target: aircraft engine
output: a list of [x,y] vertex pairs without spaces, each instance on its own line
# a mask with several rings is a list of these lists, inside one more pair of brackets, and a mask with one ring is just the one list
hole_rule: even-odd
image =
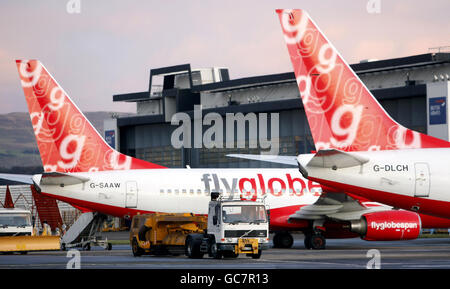
[[368,241],[381,241],[404,240],[416,239],[419,235],[421,231],[421,220],[419,215],[413,212],[401,210],[394,210],[390,211],[386,211],[369,213],[362,216],[360,220],[354,221],[351,222],[351,231],[360,234],[361,238]]

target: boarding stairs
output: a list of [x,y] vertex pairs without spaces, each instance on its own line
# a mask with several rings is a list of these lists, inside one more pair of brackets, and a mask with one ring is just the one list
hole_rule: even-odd
[[111,250],[112,246],[108,241],[107,238],[103,239],[100,233],[102,224],[106,219],[106,215],[101,214],[97,212],[86,212],[81,214],[78,218],[70,227],[61,238],[61,248],[64,250],[68,248],[79,247],[83,248],[85,250],[90,250],[91,245],[100,246],[107,250]]

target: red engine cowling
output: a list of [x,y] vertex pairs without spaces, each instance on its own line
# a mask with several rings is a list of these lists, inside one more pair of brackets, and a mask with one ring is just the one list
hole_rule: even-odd
[[360,234],[362,239],[369,241],[381,241],[404,240],[416,239],[419,235],[421,230],[421,220],[419,215],[413,212],[400,210],[391,210],[393,211],[374,212],[363,215],[359,221],[352,221],[351,226],[352,231]]

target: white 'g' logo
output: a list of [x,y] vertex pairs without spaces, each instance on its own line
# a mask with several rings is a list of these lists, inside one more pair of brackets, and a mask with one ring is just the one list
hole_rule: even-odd
[[19,71],[22,78],[30,79],[30,81],[25,81],[21,78],[21,83],[23,87],[31,87],[35,85],[36,85],[40,78],[42,70],[42,65],[38,62],[34,70],[30,72],[26,70],[29,62],[30,61],[24,60],[20,63]]
[[[337,140],[333,137],[330,138],[330,142],[336,147],[344,147],[352,145],[354,140],[355,140],[358,128],[360,122],[363,109],[363,105],[358,105],[356,106],[345,104],[336,109],[332,117],[331,122],[331,129],[334,135],[339,136],[347,136],[346,140],[340,141]],[[344,128],[341,125],[341,120],[345,113],[350,113],[352,117],[351,123],[348,127]]]
[[50,97],[50,99],[49,108],[53,110],[54,111],[59,110],[64,104],[65,97],[64,93],[60,87],[56,86],[51,90]]
[[125,161],[121,163],[119,163],[119,159],[121,155],[119,152],[111,150],[109,156],[108,155],[105,157],[109,158],[109,163],[111,167],[115,170],[127,170],[131,168],[131,161],[132,161],[131,157],[127,156],[125,156]]
[[292,10],[290,9],[288,10],[284,10],[282,14],[281,20],[282,26],[285,31],[289,33],[296,33],[295,37],[291,37],[285,34],[285,39],[287,44],[295,44],[301,42],[306,30],[308,23],[308,18],[304,11],[300,20],[297,24],[293,25],[290,22],[290,18],[292,14]]
[[[61,158],[65,160],[69,160],[71,162],[67,163],[62,162],[64,161],[59,161],[57,162],[58,166],[64,169],[70,169],[75,167],[80,159],[84,145],[85,140],[86,136],[81,136],[70,134],[62,140],[61,144],[59,149]],[[68,148],[68,147],[71,142],[75,142],[76,144],[76,149],[71,153],[69,153]]]
[[[404,149],[419,148],[421,147],[421,143],[420,134],[417,132],[409,130],[404,127],[399,125],[394,132],[394,140],[396,145],[398,149]],[[409,144],[406,144],[406,133],[409,131],[412,133],[413,139]]]

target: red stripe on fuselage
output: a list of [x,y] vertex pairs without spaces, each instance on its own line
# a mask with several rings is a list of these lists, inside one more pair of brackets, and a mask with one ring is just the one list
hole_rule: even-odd
[[[424,217],[426,224],[421,223],[423,228],[427,228],[425,225],[433,227],[450,227],[450,203],[448,202],[408,196],[371,189],[325,180],[317,179],[319,178],[309,177],[310,180],[330,187],[335,188],[347,193],[347,192],[355,194],[377,202],[383,203],[391,206],[401,208],[406,210],[410,210],[414,207],[419,207],[419,213],[429,215]],[[444,224],[448,225],[443,226]]]

